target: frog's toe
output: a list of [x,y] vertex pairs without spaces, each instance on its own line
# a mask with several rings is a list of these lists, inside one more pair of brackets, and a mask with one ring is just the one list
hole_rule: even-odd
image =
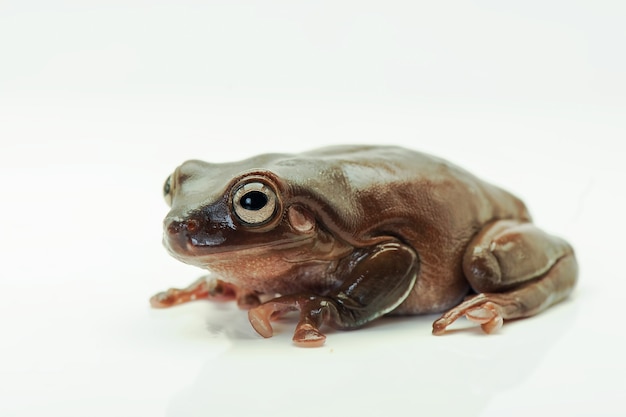
[[295,332],[293,338],[294,343],[298,346],[303,347],[318,347],[323,345],[325,341],[326,336],[313,326],[309,324],[305,324],[298,327]]
[[160,292],[156,294],[150,298],[150,304],[152,308],[165,308],[173,306],[176,302],[176,295],[174,290],[172,289],[166,291]]
[[267,304],[264,304],[257,307],[253,308],[248,311],[248,318],[250,323],[256,332],[264,338],[268,338],[273,336],[273,329],[271,325],[270,320],[273,310],[268,308]]
[[273,330],[271,324],[271,320],[276,320],[291,311],[297,310],[301,297],[295,296],[287,296],[271,300],[252,308],[248,312],[248,317],[251,324],[257,333],[266,338],[273,336]]
[[502,327],[503,322],[502,305],[506,305],[504,295],[487,294],[477,294],[465,300],[464,302],[448,311],[440,318],[433,323],[433,335],[441,335],[445,333],[447,327],[449,326],[459,318],[465,316],[471,321],[480,324],[484,332],[490,334]]
[[489,334],[493,333],[503,326],[503,318],[499,312],[497,306],[491,302],[487,302],[482,305],[471,309],[465,312],[465,316],[471,321],[480,324],[484,332]]
[[440,318],[433,323],[432,328],[433,326],[432,334],[437,336],[442,335],[446,332],[446,329],[449,324],[448,322],[443,320],[443,318]]

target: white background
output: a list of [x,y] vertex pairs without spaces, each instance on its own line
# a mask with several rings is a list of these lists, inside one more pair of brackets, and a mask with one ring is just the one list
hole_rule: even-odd
[[[292,1],[4,1],[0,3],[0,222],[0,416],[138,416],[318,415],[626,416],[626,336],[623,317],[626,288],[624,270],[624,141],[626,130],[626,8],[623,1],[448,1],[444,2]],[[444,338],[429,335],[434,316],[383,320],[356,332],[330,332],[324,348],[299,350],[290,343],[294,320],[278,324],[276,337],[264,340],[251,330],[244,313],[231,306],[196,303],[164,311],[149,310],[147,299],[158,290],[190,284],[202,271],[176,262],[161,247],[161,221],[167,210],[160,193],[164,178],[182,161],[193,158],[221,162],[270,151],[294,152],[332,143],[390,143],[438,154],[523,197],[540,226],[573,242],[581,264],[580,284],[571,299],[535,318],[506,324],[497,335],[486,336],[463,320]]]

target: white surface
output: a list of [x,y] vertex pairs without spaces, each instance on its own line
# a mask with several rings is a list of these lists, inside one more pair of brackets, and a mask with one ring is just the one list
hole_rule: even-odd
[[[286,415],[413,415],[514,416],[519,415],[626,416],[626,340],[622,315],[626,289],[624,273],[624,150],[618,146],[626,134],[625,6],[623,2],[528,1],[512,7],[499,2],[371,2],[189,1],[126,1],[0,2],[0,170],[4,182],[1,193],[0,416],[115,416]],[[384,320],[357,332],[331,332],[324,348],[304,351],[291,345],[292,320],[279,325],[275,337],[265,341],[253,333],[243,313],[228,306],[197,303],[165,311],[150,311],[147,297],[170,286],[185,286],[202,272],[171,260],[160,245],[161,221],[167,209],[160,196],[163,179],[184,159],[196,158],[220,162],[269,151],[299,151],[328,143],[396,143],[441,155],[525,198],[539,225],[574,242],[581,264],[580,284],[572,299],[533,319],[507,324],[498,335],[486,336],[472,328],[441,337],[430,336],[431,317]]]

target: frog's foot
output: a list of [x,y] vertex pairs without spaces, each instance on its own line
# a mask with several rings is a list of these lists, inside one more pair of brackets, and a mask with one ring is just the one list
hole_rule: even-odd
[[499,220],[488,225],[479,232],[470,243],[463,259],[463,271],[471,286],[478,294],[471,297],[446,313],[433,324],[433,333],[437,335],[444,333],[447,326],[464,315],[472,321],[478,322],[486,333],[491,333],[501,327],[504,320],[515,319],[534,315],[568,296],[577,281],[577,263],[571,246],[561,239],[547,234],[530,223],[511,220]]
[[504,295],[498,294],[478,294],[460,304],[446,313],[439,319],[433,323],[433,335],[440,335],[445,333],[446,328],[459,318],[465,315],[470,321],[480,324],[484,332],[489,334],[498,330],[503,325],[503,306],[511,303],[509,302]]
[[[301,309],[301,305],[305,297],[282,297],[276,300],[269,301],[248,311],[249,320],[255,331],[265,338],[270,338],[273,334],[273,330],[270,322],[279,318],[288,312]],[[292,339],[297,346],[304,347],[318,347],[324,344],[326,337],[318,328],[319,324],[314,323],[307,314],[303,314],[301,319],[297,326]],[[321,324],[321,320],[313,320],[315,321]]]
[[224,301],[237,300],[239,304],[243,307],[247,304],[254,304],[250,294],[239,294],[236,286],[217,279],[207,279],[207,277],[202,277],[186,288],[182,289],[173,288],[157,294],[150,298],[150,303],[153,308],[165,308],[192,301],[203,299],[219,301]]

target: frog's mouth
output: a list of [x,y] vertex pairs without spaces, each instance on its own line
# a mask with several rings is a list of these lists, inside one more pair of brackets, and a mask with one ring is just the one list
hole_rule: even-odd
[[196,239],[190,238],[186,243],[182,245],[176,240],[169,239],[164,236],[163,243],[169,253],[176,257],[185,256],[209,256],[225,254],[261,253],[270,250],[277,250],[294,248],[306,241],[311,240],[311,236],[300,236],[293,239],[261,243],[249,244],[241,244],[234,246],[213,245]]
[[210,232],[198,230],[191,231],[189,225],[182,226],[178,224],[174,226],[170,225],[165,228],[163,243],[168,252],[175,258],[185,263],[201,267],[255,256],[260,257],[296,248],[313,240],[314,234],[306,234],[302,235],[290,233],[278,234],[272,234],[271,241],[264,233],[253,233],[242,236],[238,234],[229,237],[225,231],[218,230]]

